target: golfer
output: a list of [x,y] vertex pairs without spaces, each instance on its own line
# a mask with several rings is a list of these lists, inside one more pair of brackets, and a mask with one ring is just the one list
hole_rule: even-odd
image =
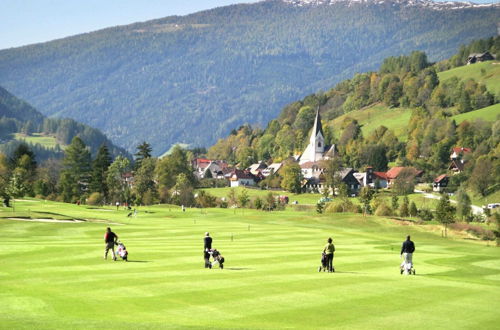
[[413,241],[411,241],[410,236],[411,235],[408,235],[406,241],[403,242],[401,250],[401,255],[403,258],[403,262],[401,266],[401,275],[404,271],[407,275],[412,266],[412,255],[415,250],[415,246]]
[[324,248],[323,253],[327,254],[326,255],[327,261],[326,265],[327,265],[328,272],[333,272],[335,271],[333,267],[333,260],[334,256],[335,248],[332,242],[332,238],[328,238],[327,243]]
[[107,227],[107,228],[106,232],[104,236],[105,244],[105,252],[104,257],[105,261],[107,259],[108,251],[110,250],[112,251],[113,259],[115,262],[117,260],[115,254],[114,247],[118,239],[118,236],[113,232],[112,232],[110,227]]
[[212,239],[210,236],[209,232],[207,232],[205,233],[204,242],[204,252],[205,268],[210,268],[210,255],[209,253],[212,248]]

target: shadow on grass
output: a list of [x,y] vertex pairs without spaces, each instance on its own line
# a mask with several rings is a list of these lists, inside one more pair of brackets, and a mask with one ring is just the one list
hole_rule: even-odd
[[129,260],[126,262],[133,263],[147,263],[152,261],[138,260]]
[[230,270],[240,271],[243,270],[251,270],[251,268],[235,267],[228,267],[223,269]]

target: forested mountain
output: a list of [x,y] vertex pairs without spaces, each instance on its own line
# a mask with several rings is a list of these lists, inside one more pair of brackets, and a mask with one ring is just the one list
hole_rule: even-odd
[[[70,143],[75,136],[79,136],[90,149],[91,154],[95,154],[100,146],[104,144],[108,147],[109,151],[112,156],[122,155],[130,158],[130,154],[122,148],[115,146],[103,133],[98,130],[70,119],[52,118],[47,118],[26,102],[17,98],[5,89],[0,86],[0,152],[10,154],[17,148],[21,141],[13,138],[16,133],[20,133],[25,136],[28,143],[36,155],[38,162],[50,158],[58,158],[62,157],[62,148]],[[37,138],[29,138],[35,133],[39,136],[45,136],[54,138],[54,146],[50,148],[37,144]]]
[[0,84],[29,102],[46,115],[72,118],[103,130],[110,138],[130,151],[143,140],[151,143],[156,154],[161,154],[177,141],[197,146],[208,146],[240,124],[247,123],[264,125],[278,114],[282,106],[302,96],[331,86],[355,73],[376,69],[384,58],[417,50],[425,51],[433,62],[451,56],[458,46],[479,38],[495,35],[500,9],[500,4],[478,6],[468,5],[439,5],[430,1],[389,0],[385,1],[325,1],[270,0],[251,4],[232,5],[181,17],[176,16],[125,26],[116,27],[45,43],[0,51]]

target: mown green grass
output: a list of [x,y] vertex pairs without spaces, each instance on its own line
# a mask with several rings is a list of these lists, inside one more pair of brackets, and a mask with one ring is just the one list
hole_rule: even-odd
[[[34,201],[16,201],[16,210],[28,213],[52,212],[65,217],[107,220],[129,249],[131,262],[102,260],[103,234],[107,223],[42,223],[7,220],[12,211],[0,207],[0,329],[86,329],[91,328],[134,329],[179,328],[297,328],[382,329],[461,328],[494,329],[498,327],[500,302],[500,249],[456,238],[444,239],[420,226],[406,225],[376,217],[364,218],[355,214],[329,215],[291,211],[271,212],[218,209],[180,211],[179,207],[163,206],[140,208],[138,218],[126,218],[127,211],[110,208],[96,209],[59,203]],[[417,276],[401,276],[398,271],[400,244],[406,234],[411,234],[418,248],[414,256]],[[203,269],[202,236],[208,230],[214,238],[214,246],[220,250],[227,260],[225,269]],[[320,254],[326,238],[332,236],[337,249],[334,261],[337,273],[317,273]]]
[[466,120],[471,121],[475,121],[473,120],[480,119],[486,121],[491,121],[491,122],[495,121],[499,118],[500,114],[500,103],[494,105],[473,111],[453,116],[452,118],[457,122],[455,123],[460,123]]
[[486,85],[487,89],[495,95],[498,95],[500,92],[500,63],[494,61],[490,61],[486,62],[478,63],[459,67],[438,73],[439,81],[445,81],[451,77],[455,76],[462,80],[470,79],[471,78]]
[[411,109],[403,108],[390,108],[384,105],[378,104],[372,106],[350,112],[339,117],[334,120],[334,127],[340,127],[341,123],[348,117],[357,120],[362,126],[363,136],[368,137],[377,127],[384,126],[394,131],[395,135],[402,140],[406,140],[407,136],[406,127],[411,116]]
[[55,148],[58,143],[55,137],[43,135],[39,133],[34,133],[31,135],[27,135],[19,133],[15,133],[15,139],[20,141],[23,140],[28,143],[35,144],[39,144],[44,147],[50,149],[51,149]]
[[308,205],[313,204],[317,204],[318,200],[323,196],[320,194],[296,194],[285,191],[264,190],[256,189],[249,189],[242,187],[238,187],[232,188],[227,187],[223,188],[215,188],[203,189],[212,195],[219,198],[224,197],[227,199],[231,190],[234,189],[236,196],[240,196],[243,190],[245,190],[250,198],[260,197],[261,199],[265,199],[270,192],[277,196],[289,196],[289,203],[296,201],[300,204],[304,204]]

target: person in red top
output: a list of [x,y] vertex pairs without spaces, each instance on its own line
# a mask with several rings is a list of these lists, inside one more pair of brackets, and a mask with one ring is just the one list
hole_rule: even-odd
[[113,259],[115,262],[117,260],[114,249],[114,247],[118,239],[118,236],[113,232],[112,232],[110,227],[107,227],[107,230],[104,236],[105,244],[105,252],[104,257],[105,261],[107,259],[108,251],[110,250],[112,251]]

